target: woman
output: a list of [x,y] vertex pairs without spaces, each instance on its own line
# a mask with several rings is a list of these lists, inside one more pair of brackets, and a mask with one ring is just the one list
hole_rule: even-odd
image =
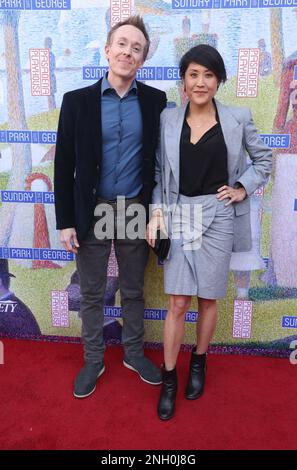
[[[169,307],[164,326],[164,357],[163,382],[157,413],[162,420],[170,419],[174,413],[177,384],[176,362],[184,334],[184,319],[194,294],[198,299],[197,345],[192,350],[189,377],[185,393],[186,399],[193,400],[201,396],[204,389],[206,366],[206,353],[217,322],[217,299],[224,297],[226,293],[231,251],[248,251],[251,247],[250,212],[249,197],[258,187],[266,183],[271,170],[272,154],[259,137],[248,109],[223,105],[214,98],[220,84],[226,81],[226,72],[223,60],[217,50],[207,45],[199,45],[189,50],[182,58],[180,64],[180,73],[189,102],[184,106],[164,110],[161,116],[161,135],[155,179],[157,183],[154,189],[152,217],[147,228],[147,240],[150,245],[154,246],[157,228],[165,229],[171,239],[171,249],[164,263],[164,279],[165,291],[169,296]],[[247,151],[253,164],[247,169],[246,152]],[[199,209],[202,209],[202,224],[199,218]]]

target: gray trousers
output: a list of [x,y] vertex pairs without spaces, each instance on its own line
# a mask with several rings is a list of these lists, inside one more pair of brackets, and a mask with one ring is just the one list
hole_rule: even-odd
[[[76,258],[77,268],[80,278],[80,316],[82,320],[82,338],[84,346],[84,358],[86,362],[97,363],[103,360],[105,346],[103,338],[103,300],[106,286],[108,261],[111,249],[112,239],[99,240],[95,237],[94,227],[99,218],[95,217],[87,236],[80,244]],[[145,239],[139,239],[131,240],[127,238],[117,239],[118,220],[115,216],[115,229],[114,246],[119,269],[119,282],[123,320],[122,339],[126,357],[139,356],[143,354],[144,318],[144,300],[143,296],[144,274],[149,252],[149,248]],[[129,218],[120,222],[125,224],[129,223]],[[126,205],[129,205],[129,200]]]

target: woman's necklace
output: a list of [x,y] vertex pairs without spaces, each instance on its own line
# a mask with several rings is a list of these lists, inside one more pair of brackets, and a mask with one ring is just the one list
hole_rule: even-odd
[[204,127],[208,122],[209,124],[211,117],[212,119],[212,115],[210,113],[207,119],[206,119],[201,122],[197,123],[191,118],[189,119],[188,117],[188,121],[191,127],[192,125],[197,128],[199,128],[197,129]]

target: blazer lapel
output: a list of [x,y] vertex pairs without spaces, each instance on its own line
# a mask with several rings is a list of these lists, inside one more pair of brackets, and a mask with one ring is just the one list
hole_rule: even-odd
[[96,157],[96,161],[100,164],[102,152],[102,138],[101,115],[101,87],[102,79],[101,79],[89,88],[89,93],[87,98],[87,102],[89,114],[88,113],[89,119],[88,125],[91,131],[91,137],[93,142],[94,148],[94,153]]
[[146,95],[146,91],[140,82],[137,81],[137,90],[138,96],[141,112],[142,119],[143,137],[143,143],[144,155],[146,154],[145,150],[149,147],[149,140],[153,134],[152,126],[153,124],[153,118],[151,109],[149,96]]
[[167,160],[168,160],[170,165],[172,174],[176,183],[177,191],[179,190],[180,163],[180,140],[187,104],[181,106],[174,109],[174,112],[171,113],[166,121],[165,127],[164,134],[166,153]]
[[228,165],[228,169],[229,179],[234,172],[236,168],[237,163],[240,156],[240,150],[242,143],[242,139],[243,125],[239,123],[232,113],[229,107],[221,104],[219,101],[215,100],[222,130],[226,145],[227,149]]

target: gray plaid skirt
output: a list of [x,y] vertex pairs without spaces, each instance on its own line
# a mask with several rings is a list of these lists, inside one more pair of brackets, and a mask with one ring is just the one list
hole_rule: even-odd
[[226,200],[219,201],[215,194],[193,197],[179,196],[177,207],[173,214],[172,221],[171,246],[170,257],[164,261],[164,288],[166,294],[197,296],[206,299],[218,299],[226,296],[230,261],[233,243],[234,221],[234,209],[232,205],[225,207]]

